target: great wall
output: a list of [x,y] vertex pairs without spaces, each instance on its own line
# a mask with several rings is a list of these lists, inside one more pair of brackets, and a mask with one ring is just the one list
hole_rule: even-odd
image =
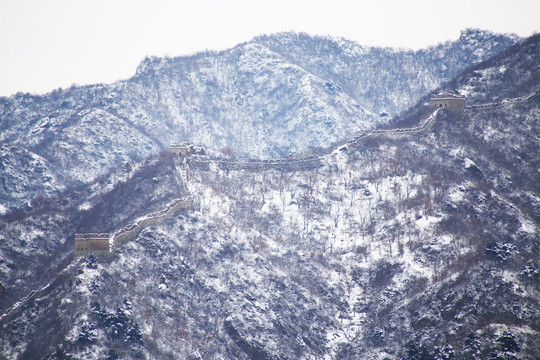
[[[355,147],[365,138],[371,136],[391,136],[412,134],[425,131],[433,121],[441,108],[432,105],[433,112],[430,116],[422,120],[418,126],[407,128],[380,130],[372,130],[358,135],[346,143],[321,155],[314,155],[295,158],[287,158],[266,160],[246,158],[241,159],[215,158],[207,156],[204,147],[188,143],[170,145],[170,153],[177,159],[179,163],[189,167],[207,170],[211,163],[225,170],[254,170],[279,169],[289,171],[312,169],[323,166],[323,161],[341,151],[345,151],[350,146]],[[81,257],[86,257],[91,254],[102,261],[111,261],[117,249],[127,242],[134,240],[144,228],[153,225],[157,225],[176,214],[178,210],[192,206],[192,197],[187,197],[173,200],[166,205],[164,209],[158,212],[142,216],[123,228],[111,234],[107,233],[87,233],[75,234],[74,258]]]
[[[437,108],[425,119],[421,120],[420,124],[414,127],[408,128],[369,131],[358,135],[344,145],[339,146],[328,153],[320,156],[312,156],[300,158],[271,160],[259,160],[211,159],[196,154],[184,157],[187,163],[194,165],[198,163],[207,165],[212,161],[218,164],[255,164],[259,166],[267,166],[273,168],[277,165],[292,164],[304,164],[317,161],[319,163],[325,158],[334,154],[339,151],[345,151],[348,146],[357,146],[361,140],[374,135],[397,136],[421,133],[427,129],[433,122],[441,108]],[[109,234],[109,245],[110,253],[104,258],[108,261],[112,259],[116,250],[122,245],[129,241],[135,240],[142,230],[149,225],[156,225],[168,218],[173,217],[180,209],[189,208],[192,204],[192,195],[178,199],[172,201],[161,211],[141,217],[119,231],[113,233],[111,242],[111,235]],[[0,315],[0,323],[7,317],[18,309],[23,307],[25,303],[35,298],[41,293],[47,291],[68,269],[77,265],[79,261],[73,261],[63,269],[48,283],[40,289],[32,291],[9,308],[4,314]],[[476,110],[483,110],[527,102],[536,96],[540,96],[540,88],[533,93],[527,96],[510,99],[505,99],[498,103],[478,104],[465,106],[464,113]],[[82,258],[82,254],[74,253],[74,259]]]
[[192,198],[189,196],[183,198],[175,199],[168,203],[165,208],[158,212],[146,215],[136,220],[136,221],[113,234],[113,239],[112,248],[113,252],[127,242],[134,240],[140,233],[145,228],[152,225],[156,225],[173,216],[176,215],[179,210],[189,208],[192,204]]
[[[358,147],[362,141],[369,137],[380,136],[400,136],[418,134],[427,130],[433,123],[440,111],[445,110],[461,115],[474,110],[483,110],[526,102],[536,96],[540,96],[540,89],[527,96],[504,100],[497,103],[466,105],[466,97],[446,93],[431,96],[430,106],[433,110],[431,114],[420,121],[419,125],[407,128],[370,130],[359,134],[347,142],[329,150],[320,155],[314,155],[292,158],[270,159],[266,160],[247,158],[228,158],[207,156],[204,147],[188,143],[170,146],[170,153],[179,160],[177,164],[203,170],[208,170],[211,164],[225,170],[262,170],[277,169],[287,171],[307,170],[322,167],[325,160],[343,151],[347,151],[349,147]],[[192,206],[192,196],[190,195],[184,198],[175,199],[168,203],[164,209],[155,213],[146,215],[136,220],[129,225],[111,234],[106,234],[100,238],[102,242],[96,241],[98,237],[91,234],[77,234],[76,239],[83,240],[85,235],[89,240],[84,247],[76,241],[74,257],[86,256],[92,253],[104,260],[111,260],[114,256],[115,251],[127,242],[134,240],[145,227],[158,224],[176,214],[180,210]],[[104,251],[106,240],[109,251]]]
[[192,204],[192,200],[190,196],[175,199],[170,202],[160,211],[142,216],[123,228],[111,234],[107,233],[89,233],[75,234],[75,240],[74,257],[76,258],[81,256],[86,257],[91,254],[103,261],[108,261],[112,259],[117,249],[127,242],[134,240],[140,233],[145,228],[152,225],[157,225],[169,218],[177,214],[178,210],[189,208]]

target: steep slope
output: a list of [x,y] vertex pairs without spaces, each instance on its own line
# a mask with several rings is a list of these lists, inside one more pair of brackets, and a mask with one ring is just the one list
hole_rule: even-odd
[[166,157],[148,159],[137,168],[123,168],[106,179],[102,179],[90,186],[73,189],[62,196],[49,197],[40,197],[34,201],[31,208],[6,214],[0,217],[0,279],[1,287],[0,305],[3,313],[32,290],[47,284],[63,268],[73,260],[74,234],[78,232],[112,232],[121,228],[134,218],[143,214],[159,210],[172,199],[183,196],[186,192],[182,181]]
[[[91,259],[74,262],[56,280],[3,317],[3,354],[9,358],[189,358],[286,359],[293,358],[360,359],[535,359],[540,350],[537,340],[540,335],[540,274],[537,163],[540,151],[539,88],[540,36],[535,36],[462,74],[445,89],[468,93],[469,105],[462,116],[442,111],[415,120],[423,125],[409,129],[369,132],[323,156],[277,161],[233,161],[225,159],[193,158],[185,163],[161,157],[163,183],[141,191],[148,198],[185,185],[196,203],[193,208],[177,217],[142,231],[135,241],[123,245],[111,264],[100,264]],[[109,223],[103,220],[95,230],[106,229]],[[421,106],[408,114],[429,112]],[[88,211],[99,212],[94,202],[90,202]],[[154,205],[165,204],[165,197],[158,197]],[[404,125],[414,120],[401,118]]]
[[[108,85],[75,86],[43,95],[18,94],[9,98],[0,98],[0,155],[5,172],[0,197],[3,211],[20,207],[40,196],[55,196],[73,187],[90,184],[126,163],[139,163],[149,155],[166,149],[170,143],[189,141],[217,151],[229,146],[238,156],[266,158],[309,152],[388,122],[390,118],[415,103],[420,96],[469,66],[493,55],[516,42],[517,38],[476,31],[467,31],[459,40],[421,51],[411,51],[369,48],[347,41],[290,34],[262,37],[221,52],[209,52],[178,58],[147,58],[140,64],[133,78]],[[19,164],[21,156],[31,158],[43,175],[43,187],[24,174],[31,169],[18,169],[9,164]]]
[[[323,80],[288,62],[281,56],[258,44],[248,43],[236,47],[227,52],[197,56],[192,59],[150,60],[140,65],[133,81],[142,93],[150,87],[159,96],[152,101],[163,105],[173,123],[155,130],[161,132],[158,136],[168,136],[167,131],[175,131],[178,138],[191,140],[206,145],[215,150],[219,150],[228,145],[243,155],[250,154],[256,157],[288,153],[296,153],[334,141],[345,133],[347,125],[359,131],[378,124],[379,119],[363,109],[356,100],[337,90],[330,91]],[[132,102],[140,105],[142,99],[138,99]],[[304,139],[291,142],[294,137]],[[137,107],[125,108],[129,112]]]
[[417,51],[364,47],[345,39],[314,38],[304,34],[284,33],[273,36],[262,36],[254,40],[264,45],[283,56],[291,62],[324,79],[330,79],[340,85],[344,92],[357,99],[363,99],[362,106],[377,114],[386,113],[395,116],[415,104],[422,96],[448,81],[472,64],[479,63],[502,51],[515,42],[517,38],[474,29],[465,29],[457,41],[448,42]]

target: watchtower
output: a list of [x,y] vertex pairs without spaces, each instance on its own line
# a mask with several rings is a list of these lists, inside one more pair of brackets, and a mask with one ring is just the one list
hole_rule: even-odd
[[175,155],[179,157],[184,157],[186,156],[188,152],[189,144],[185,143],[181,144],[174,144],[170,145],[170,152]]
[[110,259],[111,255],[109,243],[110,234],[106,233],[80,233],[75,235],[75,239],[74,258],[81,256],[88,257],[91,253],[97,258],[101,260],[106,260]]
[[433,108],[445,108],[451,111],[456,112],[462,113],[464,111],[466,103],[466,97],[449,93],[442,93],[435,95],[431,95],[430,106]]
[[183,158],[189,155],[206,155],[206,152],[204,147],[199,145],[195,145],[190,143],[184,143],[180,144],[174,144],[170,145],[170,152],[175,155],[181,158]]

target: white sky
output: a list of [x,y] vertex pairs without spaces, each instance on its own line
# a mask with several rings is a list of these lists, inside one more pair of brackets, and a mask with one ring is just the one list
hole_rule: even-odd
[[[73,84],[107,83],[132,76],[138,64],[146,55],[171,56],[187,55],[205,49],[224,49],[249,40],[257,35],[291,30],[316,35],[340,36],[367,45],[402,47],[417,49],[459,37],[461,30],[467,27],[481,28],[497,32],[512,32],[525,37],[540,31],[540,0],[459,0],[437,1],[411,0],[324,0],[221,0],[165,1],[161,0],[0,0],[0,96],[10,95],[18,91],[37,93],[47,92],[59,87],[68,87]],[[442,4],[454,3],[453,9],[445,9]]]

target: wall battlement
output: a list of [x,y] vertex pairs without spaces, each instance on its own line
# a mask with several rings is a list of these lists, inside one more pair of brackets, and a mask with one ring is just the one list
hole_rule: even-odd
[[[173,200],[161,211],[147,215],[117,232],[112,234],[106,233],[81,233],[75,234],[75,238],[74,257],[87,257],[92,254],[100,260],[105,261],[112,260],[116,250],[126,242],[134,240],[144,228],[152,225],[156,225],[173,216],[181,209],[189,208],[192,204],[192,199],[188,197]],[[112,238],[112,248],[110,245]]]
[[180,209],[184,209],[189,207],[193,204],[191,198],[187,198],[183,199],[177,199],[168,204],[166,208],[159,212],[149,215],[145,218],[122,229],[114,235],[114,239],[113,252],[125,243],[134,240],[145,227],[153,225],[157,225],[163,221],[175,215]]

